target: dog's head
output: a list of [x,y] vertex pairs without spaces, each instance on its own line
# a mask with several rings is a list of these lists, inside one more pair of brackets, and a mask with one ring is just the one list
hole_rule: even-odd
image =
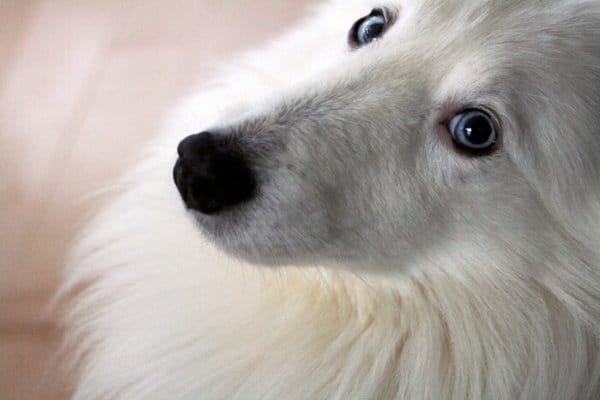
[[483,254],[499,240],[516,251],[538,231],[555,224],[566,232],[595,235],[595,224],[587,223],[598,216],[600,156],[600,4],[594,0],[506,0],[427,0],[385,1],[372,7],[372,1],[335,1],[322,8],[303,30],[293,33],[282,46],[297,46],[297,59],[265,58],[289,84],[265,88],[260,105],[247,101],[238,115],[222,117],[219,122],[180,142],[173,176],[182,198],[203,232],[232,254],[263,264],[338,262],[390,266],[429,249],[456,243]]

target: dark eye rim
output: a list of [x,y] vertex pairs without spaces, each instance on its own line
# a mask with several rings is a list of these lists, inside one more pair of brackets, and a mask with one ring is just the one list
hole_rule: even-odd
[[[496,114],[487,107],[474,105],[455,110],[449,117],[444,120],[443,125],[451,139],[454,149],[461,154],[465,155],[478,157],[483,156],[487,156],[496,152],[502,147],[502,126]],[[450,126],[452,119],[461,114],[469,113],[467,112],[477,112],[485,114],[491,122],[496,136],[494,143],[487,147],[479,149],[469,147],[456,141]]]
[[384,8],[374,8],[369,14],[357,20],[352,26],[349,32],[348,37],[348,42],[352,50],[355,50],[362,47],[368,45],[361,43],[358,37],[358,28],[369,18],[376,16],[380,16],[384,18],[385,24],[383,29],[379,37],[382,37],[393,23],[393,19],[388,11]]

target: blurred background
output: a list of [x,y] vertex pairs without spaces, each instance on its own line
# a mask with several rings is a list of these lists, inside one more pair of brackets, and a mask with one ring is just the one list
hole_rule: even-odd
[[48,304],[59,283],[65,255],[77,232],[107,198],[93,194],[107,185],[136,160],[138,148],[154,136],[160,121],[177,100],[213,72],[214,65],[236,52],[256,46],[280,34],[290,24],[302,17],[312,0],[0,0],[0,400],[64,399],[69,397],[69,381],[54,360],[61,336],[55,312],[48,312]]

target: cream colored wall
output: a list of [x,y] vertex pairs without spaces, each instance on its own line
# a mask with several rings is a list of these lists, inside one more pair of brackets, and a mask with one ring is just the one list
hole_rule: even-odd
[[61,399],[67,396],[65,380],[57,368],[52,367],[51,359],[61,335],[54,316],[43,311],[57,285],[66,250],[76,231],[106,197],[90,197],[133,163],[139,145],[151,138],[164,112],[188,87],[188,82],[200,80],[215,62],[238,50],[249,47],[279,33],[314,0],[78,0],[0,0],[0,400]]

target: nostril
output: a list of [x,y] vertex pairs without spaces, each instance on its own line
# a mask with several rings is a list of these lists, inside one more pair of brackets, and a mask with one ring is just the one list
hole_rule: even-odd
[[206,214],[216,213],[224,208],[241,203],[251,198],[254,192],[256,184],[254,175],[243,153],[238,147],[232,148],[230,138],[209,132],[204,132],[184,138],[180,143],[177,150],[180,156],[173,169],[173,178],[181,196],[188,208],[194,209]]

